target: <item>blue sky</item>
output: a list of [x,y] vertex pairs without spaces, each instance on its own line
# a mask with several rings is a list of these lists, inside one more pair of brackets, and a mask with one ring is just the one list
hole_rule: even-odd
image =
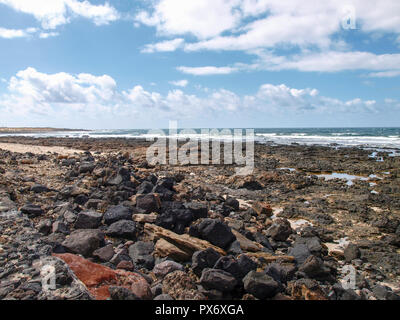
[[305,127],[400,126],[400,2],[396,0],[329,0],[325,1],[275,0],[137,0],[96,1],[92,0],[0,0],[0,126],[49,126],[79,128],[166,128],[170,120],[177,120],[180,127]]

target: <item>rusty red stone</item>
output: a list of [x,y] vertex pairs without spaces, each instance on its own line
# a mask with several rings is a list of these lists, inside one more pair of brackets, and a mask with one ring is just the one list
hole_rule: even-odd
[[109,287],[112,286],[120,286],[128,289],[141,299],[151,299],[152,296],[149,284],[142,276],[137,273],[121,270],[115,270],[95,263],[76,255],[66,253],[68,254],[53,254],[54,256],[59,258],[66,262],[78,278],[81,282],[82,281],[96,300],[106,300],[110,298]]

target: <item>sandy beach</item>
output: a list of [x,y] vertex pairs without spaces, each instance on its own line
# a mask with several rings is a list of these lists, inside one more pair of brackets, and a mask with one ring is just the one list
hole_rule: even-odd
[[43,146],[27,145],[15,143],[0,143],[0,149],[7,150],[11,152],[22,153],[44,154],[51,153],[55,153],[63,155],[71,155],[77,153],[81,153],[84,151],[80,150],[71,149],[64,147],[51,146],[49,147]]

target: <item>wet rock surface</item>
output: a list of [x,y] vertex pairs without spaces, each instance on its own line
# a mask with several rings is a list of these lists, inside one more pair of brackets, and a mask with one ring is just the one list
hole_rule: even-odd
[[[115,300],[228,299],[383,300],[398,300],[400,277],[400,159],[380,150],[381,162],[369,157],[371,151],[355,148],[255,145],[255,171],[247,177],[234,176],[234,166],[153,166],[147,163],[145,157],[147,141],[126,139],[19,138],[1,137],[0,141],[48,146],[63,146],[83,151],[75,154],[23,154],[0,150],[0,299],[110,299]],[[349,270],[356,276],[353,286],[349,287],[345,280]],[[329,178],[335,173],[352,175],[352,180]]]

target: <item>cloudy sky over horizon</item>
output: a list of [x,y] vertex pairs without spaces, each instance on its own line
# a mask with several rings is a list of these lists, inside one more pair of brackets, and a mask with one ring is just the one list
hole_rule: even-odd
[[307,127],[400,126],[400,1],[396,0],[302,0],[112,0],[0,0],[0,126],[48,126],[78,128],[166,128],[169,120],[177,120],[180,127]]

